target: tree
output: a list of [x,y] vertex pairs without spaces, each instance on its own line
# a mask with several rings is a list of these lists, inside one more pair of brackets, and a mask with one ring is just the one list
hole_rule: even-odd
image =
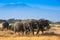
[[9,19],[7,20],[8,22],[9,23],[14,23],[15,21],[15,19],[11,18],[13,19]]

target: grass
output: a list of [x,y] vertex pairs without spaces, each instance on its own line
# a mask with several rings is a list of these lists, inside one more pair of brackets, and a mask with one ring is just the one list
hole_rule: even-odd
[[60,40],[60,37],[56,36],[42,36],[36,37],[38,36],[28,37],[21,37],[17,36],[19,37],[0,37],[0,40]]
[[[60,40],[60,28],[58,27],[53,27],[50,29],[51,30],[47,32],[43,35],[39,34],[39,36],[36,35],[32,36],[33,35],[25,36],[27,35],[22,36],[18,35],[18,33],[15,34],[12,30],[7,30],[1,31],[0,29],[0,40]],[[1,27],[2,27],[1,23],[0,26]],[[11,24],[11,26],[12,26],[12,25]],[[41,32],[40,31],[40,33],[41,33]]]

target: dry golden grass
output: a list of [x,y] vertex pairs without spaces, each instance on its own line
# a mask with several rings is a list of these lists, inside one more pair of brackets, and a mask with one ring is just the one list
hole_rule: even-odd
[[60,40],[60,37],[52,36],[43,36],[39,37],[0,37],[0,40]]
[[[14,34],[14,32],[10,30],[8,30],[0,31],[0,40],[60,40],[60,28],[56,27],[52,27],[54,28],[51,28],[49,32],[48,32],[43,35],[40,34],[38,37],[37,35],[31,36],[33,35],[25,36],[21,36],[17,34]],[[1,23],[0,25],[1,27]]]
[[[40,34],[39,36],[33,35],[35,36],[29,35],[31,36],[19,36],[18,34],[14,34],[14,32],[10,30],[6,30],[4,31],[0,31],[0,40],[60,40],[60,34],[49,33],[42,35]],[[55,29],[54,28],[54,30],[55,30]],[[52,31],[52,30],[51,29],[51,31]],[[58,33],[58,30],[57,31]]]
[[2,27],[2,23],[0,23],[0,29]]

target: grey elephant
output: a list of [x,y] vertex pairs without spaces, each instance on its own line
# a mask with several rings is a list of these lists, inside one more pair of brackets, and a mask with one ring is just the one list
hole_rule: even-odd
[[38,20],[38,28],[37,33],[38,35],[40,30],[42,31],[42,35],[45,27],[49,30],[50,28],[49,21],[48,20]]
[[38,25],[37,20],[33,19],[31,19],[30,22],[30,26],[32,29],[33,36],[34,34],[35,29],[39,28],[37,27]]
[[9,23],[5,21],[5,22],[2,23],[2,29],[6,29],[5,28],[9,29]]
[[32,31],[32,26],[31,28],[30,21],[28,20],[23,20],[22,22],[24,27],[24,31],[26,35],[30,32],[34,33]]
[[38,35],[40,30],[41,31],[43,35],[44,30],[45,26],[47,29],[50,29],[49,22],[48,20],[42,20],[44,19],[37,20],[33,19],[35,20],[30,20],[30,24],[32,29],[33,35],[34,33],[34,29],[37,29],[37,33]]
[[23,23],[19,21],[17,22],[15,22],[14,25],[14,30],[15,34],[17,31],[19,34],[19,36],[21,32],[23,36],[24,32],[24,30]]

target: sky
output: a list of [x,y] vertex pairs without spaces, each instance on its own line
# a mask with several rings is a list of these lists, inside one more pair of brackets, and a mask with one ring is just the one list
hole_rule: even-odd
[[12,18],[19,19],[47,19],[52,21],[56,21],[54,22],[59,21],[60,21],[60,0],[0,0],[0,19],[8,19]]

